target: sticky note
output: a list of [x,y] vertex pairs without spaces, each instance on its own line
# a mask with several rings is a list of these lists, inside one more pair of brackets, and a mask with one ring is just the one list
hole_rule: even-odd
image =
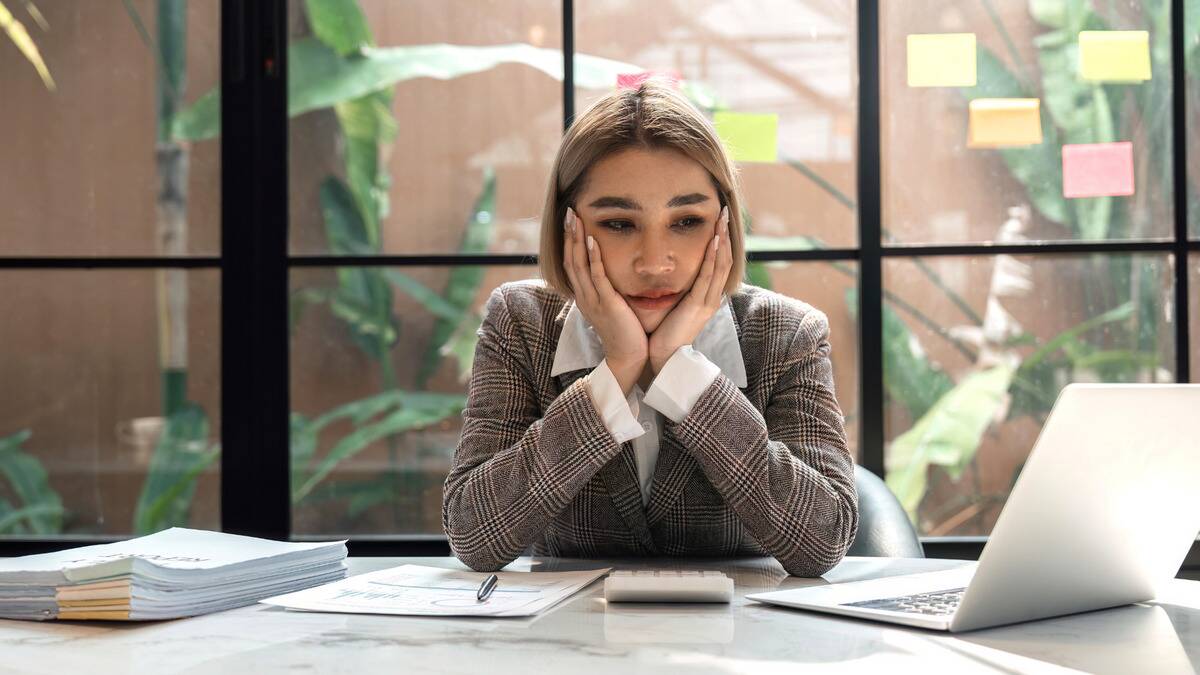
[[1041,144],[1043,138],[1041,124],[1039,99],[1017,99],[976,99],[969,102],[969,128],[968,147],[977,148],[990,148]]
[[1138,82],[1151,79],[1151,67],[1148,31],[1081,31],[1078,36],[1079,62],[1079,74],[1082,80],[1104,82]]
[[1133,195],[1135,190],[1132,142],[1116,142],[1110,143],[1064,145],[1062,149],[1063,179],[1063,193],[1065,198],[1074,198]]
[[624,88],[635,89],[648,79],[652,77],[656,77],[663,78],[673,86],[677,87],[682,78],[678,73],[671,71],[646,71],[639,73],[625,73],[617,75],[617,86],[619,89]]
[[724,111],[719,111],[714,114],[714,124],[719,135],[735,161],[746,162],[775,162],[777,158],[777,144],[778,116],[774,114],[743,113]]
[[951,34],[913,34],[907,36],[907,84],[911,87],[967,87],[976,85],[976,35],[972,33],[955,33]]

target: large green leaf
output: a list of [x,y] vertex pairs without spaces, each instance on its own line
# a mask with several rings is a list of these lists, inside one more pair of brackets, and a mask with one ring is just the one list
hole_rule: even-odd
[[38,459],[23,451],[21,446],[32,436],[31,430],[24,430],[0,439],[0,474],[9,485],[17,501],[17,507],[6,501],[6,507],[0,515],[0,532],[52,534],[61,532],[64,512],[60,496],[50,487],[47,473]]
[[955,480],[973,458],[986,429],[1001,409],[1014,371],[1010,366],[1003,365],[970,374],[943,396],[910,429],[893,440],[886,455],[887,484],[903,505],[913,522],[917,522],[917,511],[926,488],[927,474],[930,465],[944,466]]
[[[561,51],[520,44],[485,46],[469,46],[438,44],[364,49],[345,58],[316,38],[307,38],[290,42],[288,50],[288,113],[290,117],[359,98],[409,79],[424,77],[450,79],[487,70],[502,64],[520,64],[532,67],[558,80],[563,78],[563,59]],[[195,141],[215,137],[219,132],[220,111],[219,92],[215,89],[203,96],[192,106],[176,117],[174,132],[176,138]],[[575,86],[598,89],[614,87],[617,74],[641,70],[632,64],[583,54],[575,54]]]
[[[346,323],[355,342],[369,355],[376,360],[381,360],[397,339],[399,332],[398,321],[392,311],[392,291],[380,268],[362,267],[339,267],[337,271],[338,285],[329,296],[330,311]],[[370,254],[376,251],[370,240],[371,234],[353,195],[343,182],[330,176],[322,184],[319,196],[325,223],[327,241],[331,251],[336,254]]]
[[308,12],[308,21],[314,35],[340,55],[344,56],[357,52],[364,47],[373,46],[373,40],[368,22],[360,7],[357,0],[306,0],[306,8]]
[[293,485],[293,501],[301,501],[342,462],[354,456],[373,443],[388,436],[437,423],[447,417],[460,414],[466,402],[462,395],[437,394],[426,392],[397,391],[391,391],[341,406],[330,414],[323,415],[315,419],[307,433],[316,433],[322,427],[337,419],[350,418],[354,424],[354,430],[339,440],[300,485]]

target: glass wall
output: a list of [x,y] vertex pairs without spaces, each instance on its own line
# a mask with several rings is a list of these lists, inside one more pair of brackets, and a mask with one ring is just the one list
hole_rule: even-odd
[[[143,0],[128,3],[46,2],[9,4],[14,17],[29,35],[33,50],[27,55],[16,49],[5,32],[0,31],[3,151],[0,157],[0,203],[5,207],[0,223],[0,256],[157,256],[217,255],[220,250],[220,144],[217,140],[196,141],[189,120],[195,119],[194,101],[217,86],[220,60],[219,2],[178,3],[159,32],[158,2]],[[147,39],[161,45],[159,58]]]
[[1088,241],[1169,238],[1173,236],[1170,27],[1168,2],[958,2],[951,0],[880,3],[884,242],[898,244],[1008,242],[1003,227],[1012,208],[1028,211],[1022,241]]
[[[143,534],[174,525],[207,528],[219,528],[220,349],[218,272],[169,270],[0,270],[0,316],[21,318],[0,323],[0,340],[5,356],[0,363],[0,481],[0,536],[40,534]],[[163,319],[156,296],[168,277],[177,275],[187,283],[185,332],[170,339],[186,347],[187,362],[168,365],[156,348],[162,338]]]
[[[11,19],[0,33],[0,124],[4,147],[0,159],[0,349],[0,539],[63,534],[87,536],[143,534],[175,525],[219,529],[220,347],[220,262],[193,259],[220,255],[220,143],[215,133],[199,134],[203,97],[216,91],[220,69],[220,3],[135,0],[127,3],[7,2]],[[183,258],[195,266],[186,270],[170,261]],[[133,265],[119,258],[145,258]]]
[[[307,2],[290,4],[290,70],[293,119],[289,129],[290,247],[294,254],[375,254],[384,253],[527,252],[536,250],[538,222],[547,174],[563,128],[561,6],[555,1],[519,2],[464,0],[431,3],[360,0],[349,18],[310,13]],[[464,233],[476,201],[487,191],[490,195],[488,239],[468,241]],[[369,73],[377,88],[361,88],[354,73]]]
[[887,482],[925,535],[981,535],[989,532],[1061,388],[1070,382],[1174,382],[1174,325],[1166,316],[1173,297],[1170,259],[1160,255],[1026,255],[888,259],[885,263],[885,417]]

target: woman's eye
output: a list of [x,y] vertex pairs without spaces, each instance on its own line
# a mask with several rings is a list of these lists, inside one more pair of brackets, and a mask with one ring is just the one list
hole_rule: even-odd
[[613,231],[621,232],[632,228],[632,224],[628,221],[618,220],[609,220],[607,221],[600,221],[602,226]]
[[685,229],[691,229],[699,226],[704,223],[704,219],[699,217],[687,217],[678,221],[679,226]]

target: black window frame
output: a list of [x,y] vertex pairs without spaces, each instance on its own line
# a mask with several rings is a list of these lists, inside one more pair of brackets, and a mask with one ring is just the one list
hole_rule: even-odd
[[[289,481],[289,384],[288,282],[292,269],[315,267],[392,266],[535,265],[537,256],[474,254],[349,256],[289,254],[288,240],[287,0],[221,0],[221,218],[222,248],[220,256],[180,257],[0,257],[0,269],[219,269],[221,274],[221,529],[228,532],[285,540],[316,540],[329,536],[292,535]],[[1200,241],[1188,239],[1188,214],[1184,0],[1171,0],[1173,112],[1174,239],[1169,241],[1129,241],[955,245],[887,246],[882,244],[879,0],[857,1],[858,122],[857,126],[858,248],[749,252],[752,261],[846,261],[858,264],[858,325],[861,464],[876,474],[884,476],[884,415],[882,334],[882,267],[884,258],[1018,254],[1024,255],[1161,253],[1173,256],[1177,382],[1190,382],[1188,253],[1200,259]],[[444,535],[349,535],[349,547],[353,555],[449,555]],[[562,0],[563,88],[563,129],[570,126],[575,114],[573,0]],[[0,538],[0,556],[22,555],[125,538],[65,535],[49,537]],[[928,555],[976,559],[988,537],[922,537]],[[1194,545],[1183,568],[1200,568],[1200,545]]]

